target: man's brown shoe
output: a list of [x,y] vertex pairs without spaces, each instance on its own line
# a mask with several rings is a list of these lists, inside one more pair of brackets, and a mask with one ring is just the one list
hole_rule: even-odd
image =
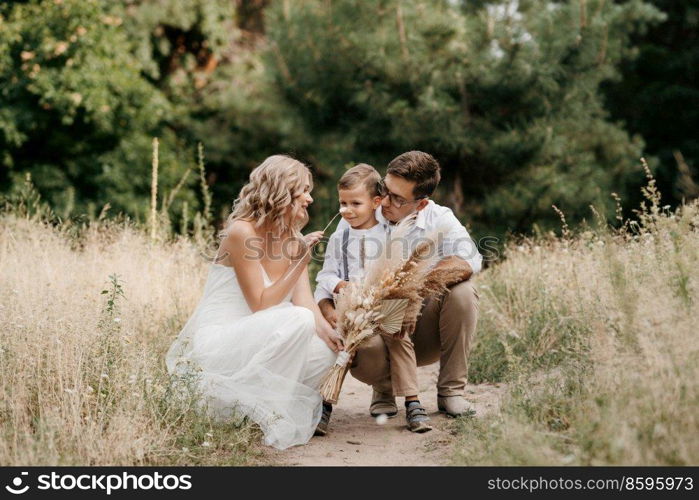
[[447,414],[447,416],[454,418],[462,416],[471,416],[475,415],[475,411],[470,403],[466,399],[461,396],[438,396],[438,410]]
[[373,390],[372,400],[370,408],[370,413],[373,418],[383,414],[390,418],[397,416],[397,408],[394,395],[383,393]]

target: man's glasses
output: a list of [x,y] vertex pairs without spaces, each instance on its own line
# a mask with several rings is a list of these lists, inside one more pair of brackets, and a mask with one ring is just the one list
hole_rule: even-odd
[[382,198],[389,197],[389,201],[392,206],[398,209],[408,204],[417,203],[426,196],[423,196],[411,201],[406,200],[403,198],[395,194],[390,192],[385,185],[383,179],[378,182],[379,193]]

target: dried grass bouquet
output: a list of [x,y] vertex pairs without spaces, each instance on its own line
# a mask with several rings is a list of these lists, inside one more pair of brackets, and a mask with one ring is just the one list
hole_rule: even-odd
[[464,271],[457,269],[432,269],[439,259],[437,245],[440,229],[429,235],[408,254],[408,248],[404,248],[408,241],[405,236],[415,222],[415,217],[408,217],[396,226],[378,258],[372,261],[364,279],[360,282],[351,282],[336,295],[337,329],[344,342],[345,350],[339,354],[335,365],[331,368],[321,384],[320,392],[326,402],[336,403],[349,366],[348,362],[362,342],[381,331],[398,336],[412,335],[425,297],[445,292],[450,284],[455,283]]

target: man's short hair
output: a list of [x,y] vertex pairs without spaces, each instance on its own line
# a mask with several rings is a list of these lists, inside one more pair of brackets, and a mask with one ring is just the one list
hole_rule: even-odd
[[419,151],[409,151],[398,156],[389,163],[387,170],[387,174],[398,176],[409,181],[415,182],[413,196],[417,199],[428,197],[432,195],[440,181],[441,177],[439,164],[435,158],[427,153]]
[[374,167],[364,163],[360,163],[346,171],[337,184],[338,189],[353,189],[360,185],[363,185],[371,197],[380,196],[380,187],[381,177]]

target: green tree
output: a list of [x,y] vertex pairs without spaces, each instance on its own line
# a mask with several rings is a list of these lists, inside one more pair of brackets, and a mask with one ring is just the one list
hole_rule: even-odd
[[692,181],[692,173],[696,177],[699,166],[699,142],[696,137],[696,132],[699,128],[699,88],[696,70],[699,65],[699,1],[648,0],[667,15],[665,21],[633,34],[633,39],[639,50],[639,57],[624,62],[621,67],[622,79],[606,88],[607,105],[613,117],[624,121],[627,129],[633,133],[640,134],[646,142],[648,152],[658,158],[659,164],[657,172],[658,184],[662,192],[675,204],[683,198],[699,197],[698,181]]
[[[251,168],[267,155],[281,150],[294,127],[285,116],[269,82],[260,54],[264,45],[262,15],[265,2],[220,0],[62,0],[34,0],[0,4],[0,179],[3,192],[21,183],[28,171],[42,194],[62,215],[84,211],[96,213],[104,203],[143,220],[147,215],[151,176],[151,138],[160,137],[160,200],[164,199],[195,162],[197,142],[205,143],[209,184],[214,189],[215,217],[227,209]],[[171,211],[175,224],[186,200],[191,211],[201,206],[196,175],[190,175],[174,201]]]
[[289,2],[274,9],[268,30],[271,41],[270,59],[279,89],[290,106],[296,109],[311,137],[316,138],[311,153],[326,170],[338,169],[348,161],[369,161],[380,167],[398,153],[417,148],[436,155],[445,170],[440,198],[488,232],[527,231],[534,222],[559,224],[550,204],[559,205],[574,221],[588,214],[591,202],[610,211],[609,193],[623,189],[631,177],[640,175],[637,164],[643,145],[639,138],[631,139],[621,126],[610,121],[599,92],[601,82],[618,76],[618,63],[633,54],[629,36],[640,26],[660,18],[659,12],[645,1],[633,0],[620,4],[601,0],[454,2],[446,1],[344,0]]
[[135,53],[141,62],[146,76],[179,112],[173,126],[182,140],[189,144],[202,142],[206,148],[208,182],[214,193],[215,215],[221,219],[252,169],[271,153],[293,150],[296,127],[284,107],[268,77],[262,58],[266,42],[264,36],[264,16],[265,0],[250,0],[234,2],[230,0],[131,0],[126,11],[128,18],[125,28],[136,46]]
[[176,112],[162,93],[142,77],[143,66],[132,54],[130,41],[122,28],[123,18],[120,7],[103,0],[65,0],[60,2],[35,0],[21,3],[14,2],[0,6],[0,142],[3,189],[23,180],[24,172],[30,172],[42,193],[65,215],[72,209],[95,212],[108,200],[114,208],[134,214],[145,212],[144,198],[133,195],[139,192],[145,193],[149,190],[150,136],[159,135],[164,143],[163,184],[174,184],[181,173],[181,166],[177,165],[178,145],[175,134],[165,126]]

